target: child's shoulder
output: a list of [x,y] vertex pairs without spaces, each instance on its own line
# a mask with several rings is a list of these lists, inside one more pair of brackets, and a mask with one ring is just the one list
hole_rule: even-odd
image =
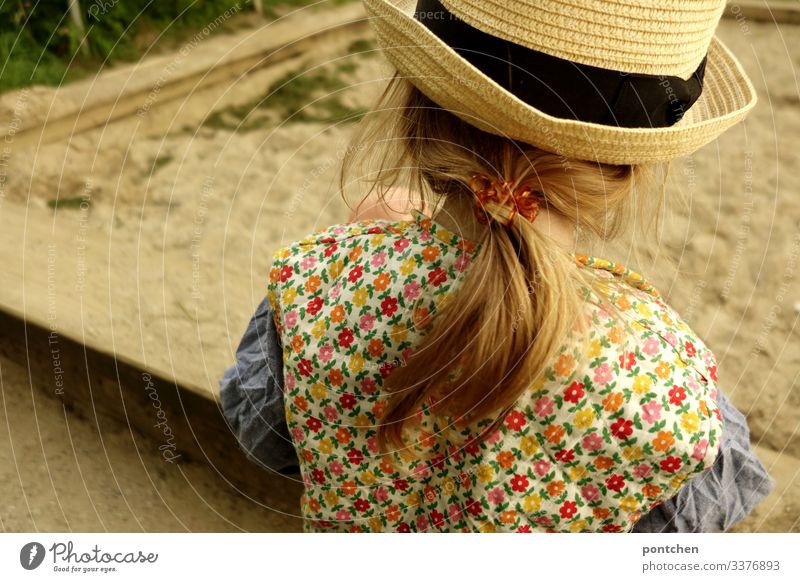
[[277,259],[304,253],[308,253],[320,248],[328,248],[332,245],[343,246],[357,246],[367,240],[386,237],[399,238],[410,235],[414,224],[410,220],[395,221],[372,219],[346,223],[340,223],[324,227],[319,227],[305,237],[293,241],[278,249],[273,255]]
[[[576,255],[578,262],[599,274],[599,279],[609,281],[604,290],[618,316],[620,315],[646,337],[656,338],[678,356],[677,364],[688,366],[698,372],[704,381],[717,382],[717,363],[715,354],[704,342],[701,337],[670,303],[662,296],[656,287],[643,276],[619,263],[595,257]],[[596,320],[598,312],[600,321],[611,322],[612,314],[600,307],[596,307],[593,311]],[[609,328],[610,340],[612,344],[622,332],[618,325],[606,323]],[[648,355],[647,350],[656,350],[656,343],[651,340],[644,352],[633,359],[645,359]]]
[[428,255],[457,255],[463,253],[471,253],[476,250],[476,245],[443,227],[424,215],[417,213],[411,219],[396,221],[377,219],[370,219],[347,223],[341,223],[316,229],[313,233],[284,245],[274,252],[272,279],[281,274],[275,270],[284,269],[283,279],[288,275],[288,268],[294,263],[303,263],[306,271],[311,265],[334,264],[342,259],[352,263],[359,258],[385,253],[388,257],[406,256],[410,253],[419,252],[425,253],[426,248],[438,247],[436,251],[428,250]]
[[[267,293],[275,314],[288,313],[292,322],[296,312],[307,322],[333,312],[371,309],[394,312],[399,308],[414,303],[418,308],[404,310],[408,317],[433,309],[453,290],[473,261],[475,245],[423,216],[418,214],[412,220],[394,221],[373,219],[329,226],[276,250],[270,272]],[[418,305],[430,303],[424,310]]]
[[633,291],[635,295],[645,298],[651,297],[657,301],[661,301],[661,295],[657,288],[644,277],[637,272],[620,263],[594,256],[587,255],[579,253],[573,253],[576,262],[586,268],[592,269],[596,272],[609,279],[615,279],[627,286]]

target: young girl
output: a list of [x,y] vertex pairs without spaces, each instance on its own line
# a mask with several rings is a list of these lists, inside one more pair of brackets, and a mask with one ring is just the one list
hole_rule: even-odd
[[365,121],[343,169],[343,187],[357,168],[370,173],[368,200],[397,200],[400,192],[411,192],[415,208],[330,227],[276,251],[267,294],[240,346],[237,363],[222,378],[222,405],[234,431],[252,457],[279,471],[298,463],[305,489],[301,502],[306,531],[723,531],[747,514],[774,485],[751,450],[746,421],[718,389],[715,355],[645,279],[625,266],[574,251],[587,235],[608,241],[630,224],[649,225],[659,206],[647,203],[657,164],[693,151],[742,118],[755,102],[755,93],[735,59],[713,36],[724,0],[672,3],[654,10],[646,1],[528,2],[440,1],[365,0],[380,44],[398,70],[372,114]]

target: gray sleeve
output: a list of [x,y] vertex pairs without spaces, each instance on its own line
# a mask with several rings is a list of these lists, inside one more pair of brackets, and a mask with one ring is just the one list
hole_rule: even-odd
[[223,413],[239,443],[249,458],[269,469],[284,473],[298,472],[298,460],[290,438],[284,415],[282,348],[268,300],[264,299],[255,312],[241,340],[236,353],[236,363],[225,371],[220,383],[220,396]]
[[770,493],[776,484],[751,449],[749,429],[744,415],[719,390],[717,402],[723,421],[723,435],[719,453],[712,467],[694,478],[680,490],[676,496],[664,502],[642,517],[633,528],[634,533],[649,533],[722,532],[729,529],[748,514]]

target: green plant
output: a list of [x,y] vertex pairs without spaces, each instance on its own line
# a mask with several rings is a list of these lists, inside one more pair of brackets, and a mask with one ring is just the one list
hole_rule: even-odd
[[[196,34],[199,29],[211,34],[223,29],[228,17],[253,9],[250,0],[172,0],[167,2],[152,0],[80,0],[86,34],[80,31],[70,18],[67,0],[0,0],[0,92],[33,84],[56,85],[76,79],[118,62],[135,60],[163,45],[168,49]],[[330,0],[324,3],[317,0],[262,0],[265,15],[277,15],[280,8],[307,5],[331,6],[351,0]],[[88,55],[78,51],[82,43]]]
[[51,199],[47,201],[48,207],[55,209],[77,209],[86,205],[87,209],[91,204],[91,199],[86,197],[75,197]]
[[151,164],[151,174],[155,174],[158,170],[170,163],[174,159],[171,154],[165,154],[165,155],[154,158]]
[[359,108],[351,108],[344,103],[342,94],[348,85],[342,78],[344,73],[349,73],[355,70],[355,64],[348,60],[343,60],[333,70],[329,68],[306,71],[302,69],[291,71],[273,83],[268,89],[265,96],[239,106],[232,106],[216,111],[205,120],[203,126],[245,132],[263,128],[278,121],[293,122],[310,122],[331,123],[356,121],[367,112]]

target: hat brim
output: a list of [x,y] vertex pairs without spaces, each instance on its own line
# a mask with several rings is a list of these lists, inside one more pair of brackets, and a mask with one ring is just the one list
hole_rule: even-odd
[[618,127],[553,117],[520,100],[463,58],[413,17],[416,2],[412,0],[364,0],[380,47],[402,75],[406,76],[425,94],[440,106],[480,129],[533,145],[569,158],[589,160],[612,164],[634,164],[662,162],[692,153],[743,119],[757,101],[755,89],[737,60],[718,38],[713,38],[708,51],[702,94],[679,122],[669,127]]

